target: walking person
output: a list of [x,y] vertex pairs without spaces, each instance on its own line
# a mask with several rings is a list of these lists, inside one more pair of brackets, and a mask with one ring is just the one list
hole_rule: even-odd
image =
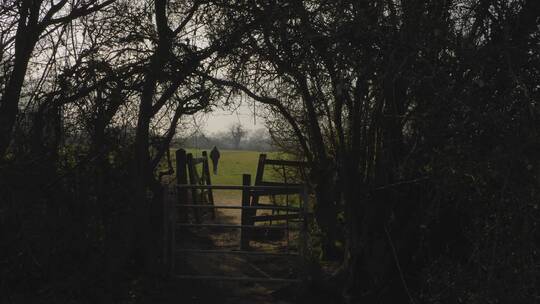
[[214,146],[210,153],[210,157],[212,161],[213,167],[213,171],[215,176],[217,174],[218,162],[220,157],[220,153],[216,146]]

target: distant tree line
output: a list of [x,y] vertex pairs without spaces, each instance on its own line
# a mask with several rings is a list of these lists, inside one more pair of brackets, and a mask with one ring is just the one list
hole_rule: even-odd
[[270,135],[266,129],[245,130],[242,132],[238,132],[238,127],[243,128],[241,125],[231,125],[228,130],[206,134],[199,132],[183,138],[181,137],[177,139],[173,142],[173,145],[179,147],[183,147],[205,149],[209,150],[215,146],[219,149],[240,150],[248,150],[264,152],[277,150],[276,149],[273,144]]

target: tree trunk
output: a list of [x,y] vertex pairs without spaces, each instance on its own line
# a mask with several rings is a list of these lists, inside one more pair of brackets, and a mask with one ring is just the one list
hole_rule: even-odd
[[[18,42],[23,45],[16,46],[16,50],[15,61],[12,72],[10,76],[4,92],[3,97],[0,103],[0,158],[4,157],[12,139],[12,134],[19,110],[19,101],[22,88],[32,50],[34,44],[31,42]],[[19,41],[24,38],[18,38]]]
[[[391,184],[397,181],[399,177],[397,173],[401,164],[404,151],[402,129],[399,119],[404,113],[404,103],[406,96],[405,84],[399,79],[384,85],[384,118],[379,125],[373,125],[382,136],[377,138],[375,142],[368,142],[364,144],[377,146],[375,160],[372,164],[373,168],[372,173],[366,181],[359,176],[358,166],[344,160],[345,167],[340,170],[345,176],[343,193],[346,207],[347,237],[347,250],[344,269],[348,269],[344,293],[348,302],[353,303],[360,301],[387,303],[401,302],[409,300],[406,291],[406,287],[400,276],[401,269],[400,260],[407,260],[400,248],[400,240],[391,238],[391,226],[408,227],[407,223],[395,223],[397,217],[403,220],[393,204],[404,204],[392,189],[379,191],[374,188]],[[358,182],[362,183],[363,187],[358,187]]]
[[40,36],[41,30],[37,24],[39,16],[39,7],[29,1],[22,1],[19,8],[19,17],[15,39],[15,56],[12,70],[8,78],[2,98],[0,101],[0,160],[4,157],[11,142],[13,129],[16,121],[19,109],[18,110],[20,96],[25,77],[32,52]]
[[152,248],[150,248],[151,240],[151,229],[149,216],[150,214],[150,204],[148,195],[151,177],[149,147],[149,130],[150,120],[149,109],[151,109],[151,94],[149,100],[147,93],[143,92],[139,113],[134,149],[132,190],[133,196],[133,205],[135,209],[136,237],[137,242],[136,246],[137,252],[144,268],[151,272],[152,270]]
[[323,165],[322,169],[314,168],[315,192],[317,203],[315,206],[315,215],[317,223],[322,233],[322,258],[326,260],[335,260],[341,257],[335,244],[338,235],[337,224],[337,216],[338,208],[337,203],[339,198],[339,194],[336,188],[336,183],[333,172],[327,165]]

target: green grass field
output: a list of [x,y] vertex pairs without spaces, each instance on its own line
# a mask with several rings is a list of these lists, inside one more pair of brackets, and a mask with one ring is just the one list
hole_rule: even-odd
[[[220,150],[220,157],[218,165],[218,174],[214,175],[211,171],[211,180],[213,185],[242,185],[242,174],[251,174],[252,181],[252,185],[255,178],[260,152],[255,151],[235,150]],[[220,190],[215,193],[216,199],[239,199],[241,196],[241,192],[232,190]],[[280,179],[274,170],[266,170],[263,179],[269,181],[273,180],[278,182]],[[275,159],[284,158],[283,154],[278,152],[266,152],[268,158]],[[187,149],[187,153],[192,153],[196,157],[201,157],[203,150],[197,149]],[[210,160],[210,169],[212,172],[212,165]],[[171,152],[171,156],[175,155]]]
[[[242,185],[242,174],[252,174],[252,181],[254,180],[257,168],[258,160],[261,153],[256,151],[230,150],[222,150],[220,153],[220,157],[218,165],[218,174],[216,175],[212,174],[212,183],[218,185]],[[194,157],[202,157],[202,150],[188,149],[188,153],[193,153]],[[278,157],[276,153],[267,153],[269,158],[273,158]],[[212,166],[211,161],[209,166]]]

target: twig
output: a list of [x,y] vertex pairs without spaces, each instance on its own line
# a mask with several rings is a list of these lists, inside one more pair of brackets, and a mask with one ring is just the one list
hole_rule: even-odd
[[376,190],[383,190],[389,188],[403,185],[416,183],[420,181],[428,180],[430,178],[428,177],[421,177],[414,179],[410,180],[402,181],[390,184],[384,185],[373,189]]
[[397,268],[399,272],[402,283],[405,290],[408,296],[409,297],[410,303],[415,304],[415,302],[411,295],[408,287],[405,280],[404,275],[401,268],[393,242],[385,224],[384,229],[386,234],[390,245],[392,250],[393,255]]

